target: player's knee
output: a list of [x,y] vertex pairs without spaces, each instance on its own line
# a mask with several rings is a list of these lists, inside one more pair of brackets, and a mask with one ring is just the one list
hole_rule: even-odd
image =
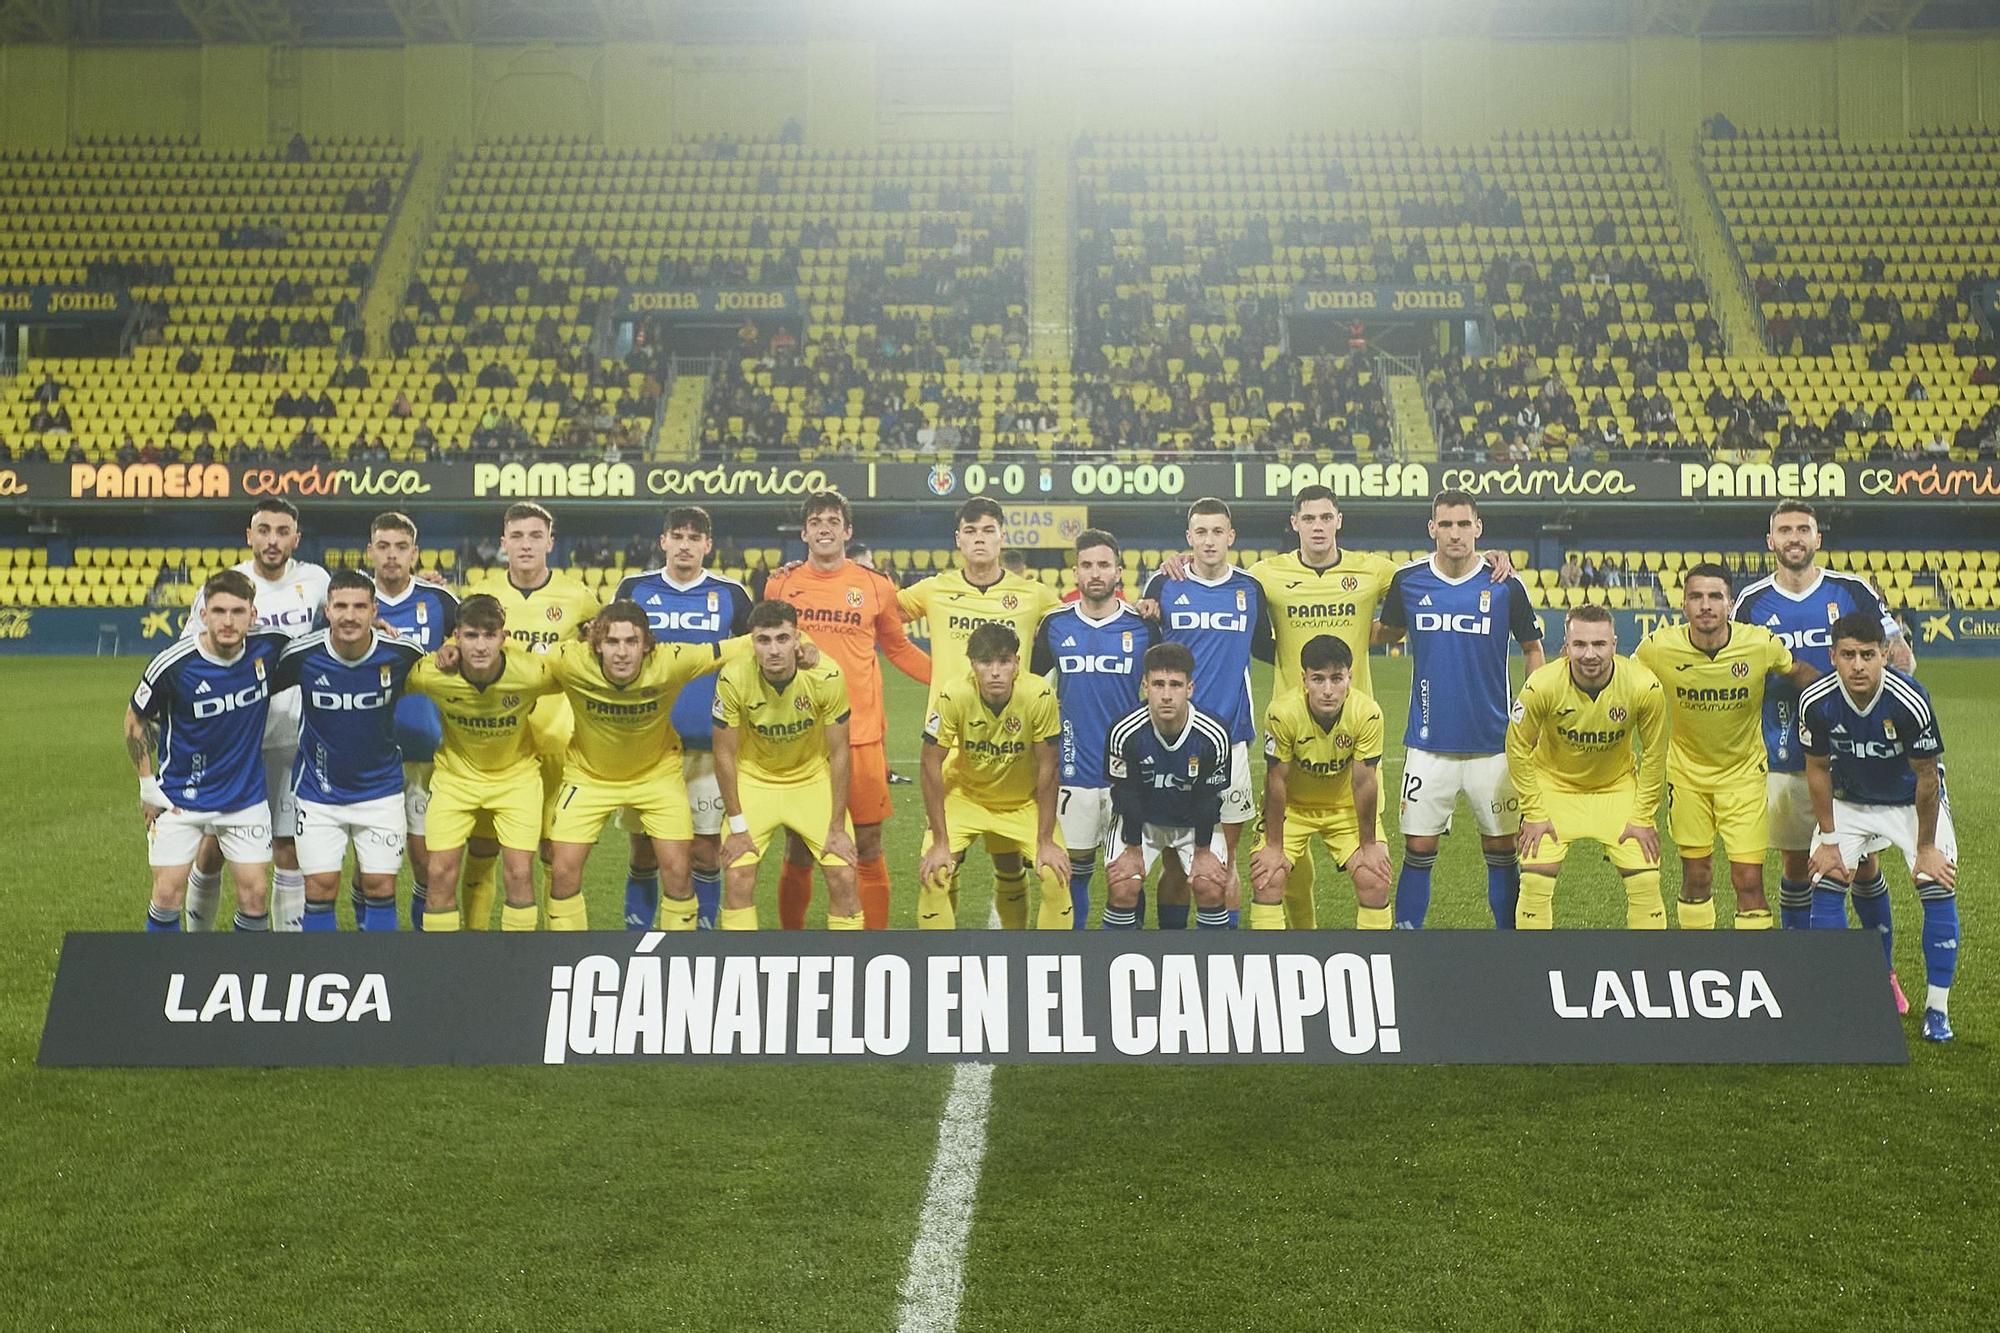
[[1080,851],[1072,850],[1069,855],[1069,862],[1072,875],[1090,874],[1094,872],[1096,858],[1095,851]]
[[1439,850],[1441,841],[1438,836],[1416,835],[1408,835],[1405,839],[1405,857],[1415,862],[1427,858],[1434,862]]

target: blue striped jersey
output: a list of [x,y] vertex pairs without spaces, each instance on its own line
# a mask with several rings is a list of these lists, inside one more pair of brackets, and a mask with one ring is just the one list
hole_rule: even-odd
[[1384,626],[1406,629],[1414,664],[1405,745],[1436,753],[1489,755],[1502,753],[1512,696],[1508,663],[1510,639],[1526,644],[1541,640],[1542,630],[1525,586],[1515,577],[1496,584],[1483,561],[1458,580],[1439,573],[1432,558],[1405,563],[1393,575],[1380,606],[1379,617]]
[[1192,829],[1197,847],[1206,845],[1220,819],[1222,799],[1230,784],[1233,742],[1219,721],[1192,707],[1182,732],[1171,740],[1157,732],[1148,708],[1140,706],[1115,724],[1107,741],[1106,775],[1125,846],[1140,844],[1144,824]]
[[[616,599],[634,601],[642,608],[655,635],[661,642],[683,644],[715,644],[748,632],[748,618],[753,600],[742,584],[706,569],[687,585],[676,584],[663,568],[625,577],[618,586]],[[690,682],[678,694],[671,713],[671,722],[687,750],[711,749],[712,713],[717,676],[709,673]]]
[[197,638],[181,639],[154,657],[144,670],[129,703],[136,715],[158,724],[157,777],[167,796],[181,809],[223,814],[252,807],[268,799],[261,752],[278,658],[292,638],[282,630],[252,629],[236,656],[225,661],[208,655]]
[[1097,788],[1105,786],[1105,743],[1113,727],[1140,701],[1144,653],[1159,640],[1159,630],[1121,599],[1104,621],[1091,620],[1079,603],[1068,604],[1046,615],[1038,627],[1030,663],[1030,673],[1052,677],[1061,711],[1061,783],[1066,786]]
[[1799,740],[1806,753],[1829,758],[1835,798],[1856,805],[1909,805],[1915,801],[1916,775],[1910,766],[1910,759],[1941,756],[1945,750],[1929,695],[1913,677],[1889,667],[1874,698],[1857,707],[1835,675],[1822,676],[1801,691]]
[[[1734,615],[1737,621],[1764,626],[1782,640],[1795,659],[1809,664],[1823,676],[1831,672],[1831,642],[1829,627],[1844,615],[1862,610],[1882,617],[1886,634],[1900,634],[1879,593],[1866,580],[1841,572],[1823,570],[1804,593],[1791,594],[1778,587],[1772,576],[1746,586],[1739,594]],[[1797,746],[1799,691],[1787,677],[1768,677],[1762,726],[1771,772],[1803,772],[1804,756]]]
[[1254,649],[1269,650],[1270,621],[1262,586],[1245,571],[1233,565],[1220,579],[1212,582],[1190,573],[1185,579],[1172,579],[1158,572],[1147,583],[1142,598],[1158,602],[1164,641],[1186,644],[1195,659],[1194,708],[1223,724],[1233,741],[1250,741],[1256,736],[1250,669]]
[[291,775],[292,789],[301,799],[329,805],[346,805],[398,794],[403,790],[403,755],[397,743],[396,706],[409,672],[426,654],[417,643],[374,632],[359,659],[344,659],[330,643],[327,631],[321,630],[297,638],[280,658],[275,671],[279,688],[299,687],[302,709],[301,740]]

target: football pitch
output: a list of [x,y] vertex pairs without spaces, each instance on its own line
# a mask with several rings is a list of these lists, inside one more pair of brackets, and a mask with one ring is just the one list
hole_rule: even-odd
[[[1990,1328],[2000,1321],[2000,1077],[1991,1051],[1999,990],[1985,950],[2000,844],[1992,663],[1920,662],[1942,718],[1959,837],[1965,957],[1953,999],[1954,1045],[1912,1044],[1907,1068],[1000,1067],[991,1076],[986,1145],[963,1261],[957,1323],[967,1329],[1571,1327],[1599,1323],[1779,1328]],[[148,893],[142,834],[118,722],[141,659],[10,660],[0,739],[11,828],[0,947],[0,1327],[602,1327],[880,1329],[896,1326],[953,1070],[914,1066],[112,1071],[39,1070],[34,1057],[63,932],[139,929]],[[1490,927],[1477,841],[1462,828],[1439,860],[1433,925]],[[1556,901],[1560,926],[1620,926],[1624,902],[1609,868],[1593,858],[1564,877]],[[924,820],[915,786],[899,786],[888,841],[898,927],[915,924],[910,882]],[[611,833],[589,867],[589,912],[601,929],[621,920],[624,850]],[[890,760],[914,776],[922,689],[892,673]],[[1906,990],[1921,996],[1917,902],[1895,864],[1896,954]],[[1385,791],[1396,790],[1408,665],[1393,658],[1375,666],[1392,737]],[[1354,898],[1321,859],[1320,923],[1351,927]],[[985,919],[990,873],[970,863],[961,920]],[[764,878],[765,925],[775,927],[775,851]]]

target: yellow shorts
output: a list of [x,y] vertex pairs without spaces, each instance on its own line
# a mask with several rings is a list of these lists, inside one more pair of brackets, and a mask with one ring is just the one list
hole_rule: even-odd
[[620,817],[620,827],[658,839],[685,842],[693,837],[691,809],[677,756],[675,761],[642,778],[620,782],[603,781],[575,768],[565,770],[549,826],[549,837],[556,842],[595,844],[606,822],[624,810],[633,818]]
[[[1038,811],[1034,800],[1010,809],[988,809],[947,790],[945,803],[950,850],[954,855],[962,855],[975,841],[984,838],[988,854],[1018,853],[1032,862],[1037,855]],[[923,843],[923,854],[928,854],[934,842],[928,832]],[[1059,827],[1051,833],[1052,841],[1062,847],[1061,833]]]
[[[537,753],[540,812],[539,818],[540,838],[550,838],[557,796],[560,791],[565,764],[563,749],[550,753]],[[490,818],[482,815],[475,823],[472,837],[495,838],[496,834],[493,822]]]
[[[1344,868],[1360,847],[1359,828],[1356,813],[1351,807],[1319,810],[1288,805],[1285,812],[1284,851],[1287,858],[1296,864],[1307,852],[1314,836],[1322,839],[1336,867]],[[1386,835],[1378,815],[1376,834],[1377,840],[1386,842]]]
[[[848,864],[842,859],[825,852],[825,837],[832,823],[832,787],[827,776],[808,783],[783,785],[761,783],[739,772],[738,787],[742,810],[754,849],[751,855],[737,859],[735,865],[753,864],[761,859],[772,837],[782,829],[798,834],[815,861],[821,864]],[[847,833],[853,837],[852,819],[844,820]]]
[[539,774],[531,768],[500,784],[472,783],[443,772],[434,772],[427,817],[427,844],[432,851],[457,849],[482,828],[478,836],[493,836],[505,847],[534,852],[540,841],[542,796]]
[[1769,847],[1769,810],[1764,775],[1757,774],[1753,783],[1713,790],[1697,790],[1671,780],[1668,784],[1668,828],[1683,857],[1707,858],[1719,834],[1730,862],[1762,865]]
[[1575,843],[1587,840],[1597,842],[1612,865],[1622,871],[1658,869],[1659,860],[1647,858],[1636,841],[1619,841],[1627,824],[1651,822],[1651,812],[1640,812],[1636,806],[1636,787],[1628,784],[1602,792],[1578,793],[1550,790],[1543,793],[1544,817],[1553,823],[1558,837],[1544,839],[1539,847],[1521,858],[1524,865],[1561,865]]

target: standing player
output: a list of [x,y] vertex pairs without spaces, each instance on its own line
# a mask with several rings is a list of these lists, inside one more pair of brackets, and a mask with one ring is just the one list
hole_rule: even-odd
[[[415,577],[421,558],[417,526],[406,514],[392,511],[375,516],[370,525],[368,552],[377,595],[377,616],[404,641],[414,643],[426,653],[435,651],[454,630],[459,599],[447,587]],[[403,758],[403,796],[407,834],[407,855],[413,879],[410,912],[411,928],[421,930],[428,885],[428,853],[425,838],[433,760],[443,729],[435,702],[404,692],[395,704],[396,741]],[[357,923],[365,919],[364,894],[358,878],[352,888]]]
[[[1519,930],[1552,927],[1554,890],[1564,859],[1577,841],[1595,840],[1624,880],[1628,929],[1666,929],[1660,886],[1660,852],[1655,816],[1666,766],[1665,706],[1659,681],[1645,667],[1616,653],[1615,629],[1608,609],[1590,603],[1570,609],[1566,621],[1564,655],[1529,676],[1514,706],[1506,743],[1511,776],[1520,799],[1522,878],[1516,921]],[[1636,766],[1631,747],[1636,735],[1642,750]]]
[[[852,753],[849,806],[855,827],[858,888],[867,929],[886,929],[891,886],[882,847],[882,829],[892,810],[885,742],[886,724],[882,675],[877,660],[877,648],[909,678],[928,684],[931,680],[931,659],[907,637],[894,583],[846,555],[853,534],[851,506],[838,491],[824,490],[806,498],[800,520],[809,559],[772,575],[765,596],[797,607],[800,627],[844,673],[852,714],[848,731]],[[785,929],[802,929],[812,893],[813,861],[800,837],[788,835],[779,884],[780,922]]]
[[1520,642],[1528,676],[1545,665],[1541,627],[1525,585],[1512,574],[1497,582],[1488,578],[1476,548],[1484,529],[1475,499],[1465,491],[1445,490],[1435,496],[1429,528],[1434,554],[1397,569],[1382,599],[1378,642],[1395,643],[1408,634],[1414,671],[1405,735],[1406,757],[1400,811],[1406,852],[1395,890],[1395,925],[1421,928],[1430,902],[1433,867],[1461,794],[1470,805],[1484,851],[1489,906],[1497,928],[1513,929],[1520,882],[1517,847],[1521,812],[1504,751],[1510,697],[1509,640]]
[[1111,788],[1121,850],[1106,867],[1107,903],[1100,922],[1103,929],[1137,929],[1140,896],[1147,876],[1162,853],[1170,853],[1193,890],[1198,928],[1228,929],[1226,849],[1220,823],[1222,802],[1230,783],[1232,741],[1222,724],[1193,708],[1196,664],[1186,644],[1167,642],[1150,647],[1143,659],[1145,703],[1117,723],[1106,742],[1106,779]]
[[863,925],[854,872],[855,847],[847,809],[851,759],[848,700],[842,671],[829,660],[801,666],[797,610],[789,603],[765,600],[754,606],[750,618],[752,655],[723,669],[717,685],[714,707],[713,751],[729,829],[721,851],[725,872],[724,898],[717,925],[724,930],[757,930],[755,891],[759,861],[772,835],[782,828],[798,834],[826,872],[829,901],[828,929],[861,930]]
[[355,919],[358,928],[392,932],[396,927],[395,881],[403,858],[407,828],[402,755],[397,744],[397,706],[409,673],[426,653],[417,643],[377,632],[377,588],[368,576],[352,569],[331,575],[323,628],[293,639],[274,669],[274,689],[300,689],[303,731],[291,785],[300,813],[297,851],[305,882],[304,930],[333,932],[341,868],[351,841],[364,902]]
[[1142,699],[1142,656],[1159,638],[1159,631],[1122,598],[1120,549],[1116,538],[1104,530],[1087,529],[1076,540],[1075,565],[1078,599],[1045,616],[1037,632],[1029,671],[1038,677],[1052,674],[1060,705],[1061,739],[1058,817],[1068,855],[1073,928],[1084,929],[1088,918],[1091,880],[1100,847],[1109,844],[1114,826],[1110,789],[1105,777],[1104,744],[1113,727]]
[[503,931],[533,931],[538,921],[533,868],[544,820],[541,767],[531,734],[531,718],[540,696],[557,689],[545,656],[510,641],[503,606],[492,594],[469,595],[460,605],[455,636],[412,670],[405,688],[439,703],[444,737],[436,753],[429,811],[430,898],[425,915],[425,933],[460,930],[459,873],[475,825],[493,829],[504,881]]
[[1764,863],[1769,841],[1765,749],[1760,727],[1767,679],[1800,686],[1814,676],[1768,628],[1731,621],[1733,582],[1725,566],[1707,561],[1687,570],[1683,587],[1684,623],[1657,628],[1643,640],[1634,657],[1660,680],[1672,722],[1667,771],[1669,829],[1681,856],[1682,887],[1676,910],[1682,929],[1715,928],[1713,847],[1720,834],[1736,899],[1735,927],[1739,929],[1769,929],[1773,923],[1764,888]]
[[[286,500],[271,498],[260,501],[253,510],[245,535],[253,557],[233,568],[249,577],[255,590],[256,628],[278,630],[293,638],[308,631],[324,605],[329,574],[322,566],[294,558],[302,533],[298,509]],[[289,784],[300,735],[300,705],[296,689],[276,695],[270,701],[262,750],[267,785],[272,843],[271,929],[286,931],[302,930],[304,882],[298,867],[295,838],[299,814]],[[215,839],[204,839],[188,884],[186,904],[189,930],[212,930],[224,856]],[[184,633],[192,638],[200,626],[204,599],[198,595]]]
[[1809,862],[1814,879],[1813,928],[1842,929],[1847,924],[1842,898],[1857,868],[1884,848],[1895,848],[1903,854],[1922,905],[1927,994],[1921,1035],[1932,1042],[1952,1040],[1947,1004],[1959,953],[1959,924],[1955,893],[1956,845],[1941,757],[1945,748],[1929,696],[1913,677],[1888,665],[1890,643],[1874,612],[1862,611],[1838,619],[1831,628],[1834,674],[1808,685],[1800,699],[1800,741],[1807,754],[1806,776],[1816,820],[1815,847]]
[[1002,564],[1004,510],[990,498],[979,496],[966,500],[956,513],[955,540],[962,562],[960,569],[934,575],[898,592],[898,605],[907,618],[927,617],[932,667],[926,716],[935,711],[938,696],[945,685],[963,682],[970,673],[964,646],[981,623],[996,622],[1011,626],[1020,642],[1030,642],[1043,616],[1060,604],[1054,590],[1040,581],[1005,571]]
[[[712,645],[746,633],[751,599],[743,585],[705,568],[714,546],[711,514],[699,506],[679,506],[666,511],[659,540],[663,567],[622,579],[616,599],[633,601],[643,608],[653,639],[668,644]],[[706,675],[687,682],[674,701],[671,723],[680,740],[682,773],[691,807],[692,840],[687,862],[668,883],[671,897],[686,898],[690,876],[700,927],[713,929],[721,895],[720,844],[722,805],[715,779],[710,740],[714,680]],[[624,919],[629,930],[651,929],[658,910],[661,882],[652,838],[623,815],[619,823],[631,836]]]
[[1311,897],[1313,870],[1307,851],[1314,836],[1322,838],[1337,868],[1351,875],[1357,899],[1357,926],[1361,929],[1390,929],[1390,865],[1380,821],[1379,764],[1383,746],[1383,717],[1375,700],[1351,687],[1352,654],[1343,640],[1322,634],[1302,648],[1302,690],[1275,694],[1266,716],[1266,796],[1263,822],[1265,841],[1253,858],[1251,928],[1282,929],[1286,924],[1285,901],[1296,895]]
[[[1190,507],[1186,534],[1193,557],[1183,577],[1157,572],[1143,589],[1142,602],[1158,608],[1164,642],[1185,644],[1194,659],[1197,684],[1193,707],[1222,725],[1231,739],[1230,781],[1221,808],[1230,912],[1236,912],[1235,854],[1243,827],[1256,813],[1249,769],[1249,746],[1255,735],[1250,669],[1253,648],[1268,659],[1271,633],[1264,594],[1257,581],[1233,563],[1234,528],[1229,506],[1216,498],[1201,498]],[[1188,914],[1187,886],[1176,863],[1169,863],[1161,875],[1159,912],[1161,929],[1185,928]],[[1293,910],[1310,916],[1311,897]]]
[[214,839],[231,869],[238,902],[234,926],[239,931],[269,930],[266,877],[272,857],[268,791],[261,759],[274,669],[290,637],[281,630],[254,628],[256,590],[248,574],[232,569],[212,575],[202,587],[194,637],[182,639],[153,658],[130,699],[124,721],[125,745],[138,776],[141,810],[148,832],[152,886],[146,929],[150,932],[178,932],[198,849],[204,839]]
[[945,686],[926,724],[921,776],[928,826],[919,872],[919,927],[926,929],[955,929],[959,866],[972,842],[983,837],[995,868],[994,909],[1005,929],[1021,929],[1027,926],[1027,879],[1032,861],[1041,889],[1036,924],[1038,929],[1069,929],[1074,913],[1064,883],[1068,857],[1055,833],[1059,776],[1055,741],[1061,732],[1054,690],[1044,678],[1020,672],[1019,641],[1009,626],[988,622],[973,632],[966,645],[972,679]]
[[[586,641],[565,641],[546,656],[553,676],[573,704],[573,733],[549,831],[554,854],[548,904],[550,930],[587,930],[586,904],[581,894],[582,872],[605,822],[622,809],[635,815],[668,888],[658,909],[663,929],[695,930],[697,905],[689,884],[690,845],[693,835],[691,805],[683,776],[682,743],[672,722],[686,686],[714,672],[724,659],[721,644],[657,644],[650,629],[648,612],[632,601],[616,599],[590,622]],[[747,651],[747,641],[731,640],[735,656]]]
[[[1830,626],[1845,615],[1863,611],[1880,617],[1890,648],[1890,663],[1906,673],[1914,670],[1913,654],[1878,592],[1861,577],[1823,568],[1816,559],[1824,541],[1812,506],[1789,500],[1772,510],[1766,541],[1778,565],[1771,575],[1747,586],[1736,604],[1735,619],[1772,630],[1798,660],[1822,675],[1832,672]],[[1768,760],[1767,795],[1771,841],[1781,850],[1780,918],[1784,928],[1806,928],[1813,902],[1808,863],[1815,822],[1804,776],[1804,757],[1797,744],[1798,688],[1789,681],[1769,681],[1764,702],[1764,736]],[[1877,930],[1891,946],[1892,919],[1886,885],[1877,859],[1871,856],[1857,867],[1852,889],[1855,912],[1864,927]],[[1908,1010],[1899,982],[1891,972],[1900,1012]]]

